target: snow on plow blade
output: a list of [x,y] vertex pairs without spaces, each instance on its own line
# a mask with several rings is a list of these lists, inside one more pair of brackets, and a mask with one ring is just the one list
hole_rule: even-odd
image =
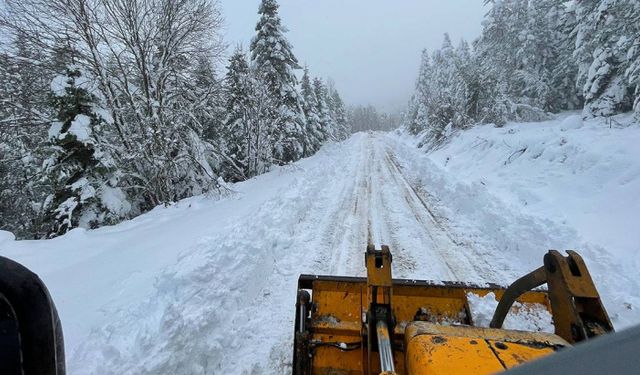
[[[392,256],[387,246],[378,251],[370,244],[365,254],[367,278],[332,276],[301,275],[298,284],[293,361],[293,374],[414,374],[495,373],[552,353],[558,349],[613,330],[612,325],[581,257],[573,251],[566,258],[554,250],[545,255],[543,266],[518,280],[507,288],[496,285],[476,285],[465,283],[391,279]],[[554,334],[503,329],[502,325],[507,314],[517,314],[521,320],[536,319],[542,312],[553,318]],[[474,302],[492,297],[500,301],[491,320],[491,328],[481,327],[474,320]],[[530,290],[547,283],[549,290]]]

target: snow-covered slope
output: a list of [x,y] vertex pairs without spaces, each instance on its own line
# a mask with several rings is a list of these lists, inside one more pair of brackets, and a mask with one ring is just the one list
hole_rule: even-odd
[[[222,199],[195,197],[169,207],[160,207],[129,222],[92,231],[75,230],[60,238],[44,241],[14,241],[12,235],[0,231],[0,253],[23,263],[44,278],[59,309],[65,334],[68,366],[72,374],[170,373],[175,374],[222,373],[281,373],[289,371],[296,281],[300,273],[363,275],[362,254],[367,240],[392,246],[395,277],[506,283],[540,265],[548,248],[577,248],[585,257],[617,328],[640,322],[640,287],[637,272],[640,231],[633,231],[640,198],[638,148],[640,133],[637,125],[621,129],[603,129],[600,124],[582,124],[573,118],[538,124],[513,124],[503,128],[481,127],[462,133],[441,149],[429,155],[413,146],[414,140],[405,136],[377,133],[357,134],[343,143],[327,145],[317,155],[232,187],[233,191]],[[581,220],[582,212],[604,217],[606,221]]]
[[[499,238],[520,239],[520,244],[508,243],[507,249],[513,246],[525,249],[517,252],[526,258],[531,252],[533,242],[539,248],[576,249],[585,257],[617,327],[640,323],[638,297],[640,258],[640,125],[629,115],[616,116],[612,121],[592,120],[583,122],[578,112],[566,112],[549,121],[537,123],[511,123],[502,128],[486,125],[458,133],[448,142],[422,159],[406,157],[417,161],[410,168],[422,175],[417,184],[427,186],[441,201],[453,226],[465,227],[463,216],[476,221],[472,226],[484,228],[485,232],[478,237],[495,239],[494,246],[501,247]],[[453,186],[466,190],[472,190],[477,197],[468,202],[461,202]],[[526,220],[506,220],[510,212],[521,214]],[[535,229],[517,227],[527,221],[535,223]],[[416,143],[411,137],[400,137],[407,143]],[[435,176],[441,179],[426,180]],[[504,206],[497,209],[495,203]]]
[[516,209],[574,227],[587,241],[603,246],[617,256],[625,256],[635,269],[640,269],[640,123],[632,124],[630,116],[619,116],[611,125],[595,119],[584,123],[578,113],[564,113],[554,120],[540,123],[510,124],[500,129],[489,126],[478,127],[460,134],[451,143],[429,156],[433,162],[458,179],[470,183],[480,183],[503,200],[514,205]]

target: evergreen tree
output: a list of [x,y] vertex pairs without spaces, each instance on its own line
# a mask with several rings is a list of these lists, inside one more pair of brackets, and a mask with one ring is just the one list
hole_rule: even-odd
[[455,56],[453,47],[448,34],[445,34],[442,48],[433,52],[432,59],[433,63],[429,81],[430,99],[427,108],[428,127],[429,133],[428,138],[438,142],[445,134],[448,126],[452,126],[456,111],[454,97],[454,90],[456,86]]
[[575,10],[575,6],[574,5],[564,8],[556,6],[555,10],[557,13],[557,24],[551,27],[550,31],[554,36],[552,41],[555,46],[556,55],[551,62],[551,99],[552,103],[547,110],[554,112],[561,110],[582,108],[583,104],[582,90],[576,90],[576,82],[578,71],[578,65],[573,56],[576,42],[576,31],[577,23]]
[[514,77],[520,90],[517,94],[517,102],[522,103],[546,110],[552,106],[551,91],[551,68],[554,63],[556,52],[554,48],[553,31],[552,27],[556,27],[558,22],[555,18],[557,14],[556,9],[558,3],[554,0],[541,0],[528,3],[527,12],[527,20],[519,34],[520,43],[515,53],[518,60],[518,66]]
[[227,117],[224,123],[224,139],[227,152],[227,156],[223,162],[225,178],[232,181],[240,181],[257,175],[266,172],[272,164],[272,120],[269,116],[273,114],[274,102],[270,92],[264,84],[260,82],[248,65],[243,51],[239,47],[231,57],[226,76],[225,92]]
[[287,30],[282,24],[278,12],[279,6],[275,0],[262,0],[259,9],[260,19],[256,26],[256,34],[251,43],[251,58],[257,75],[272,96],[275,105],[269,116],[273,146],[273,154],[277,162],[284,164],[299,159],[303,153],[303,144],[305,120],[299,95],[296,90],[297,79],[293,71],[300,68],[297,60],[292,51],[292,47],[284,35]]
[[430,101],[432,97],[431,93],[432,77],[431,56],[427,50],[423,50],[421,63],[420,65],[418,78],[416,82],[416,87],[409,113],[409,131],[413,134],[418,134],[427,129],[429,122],[428,116],[429,112]]
[[306,125],[304,143],[304,156],[310,156],[318,150],[323,142],[322,125],[320,117],[318,113],[318,99],[310,80],[308,68],[305,67],[303,76],[301,82],[301,93],[304,113],[307,120]]
[[515,98],[522,90],[521,84],[514,80],[515,73],[521,66],[521,57],[514,53],[522,43],[520,39],[522,30],[527,21],[527,0],[485,0],[485,4],[492,4],[491,8],[484,20],[482,33],[477,48],[483,64],[492,69],[491,74],[499,81],[500,91],[510,98]]
[[477,69],[472,65],[474,62],[469,45],[465,40],[461,40],[459,44],[454,51],[453,62],[455,75],[452,89],[454,116],[452,120],[452,124],[454,128],[463,128],[471,125],[478,119],[478,97],[480,94],[480,89],[478,81]]
[[52,104],[57,110],[56,121],[53,122],[49,131],[51,156],[44,164],[44,172],[54,190],[44,203],[46,214],[52,224],[47,236],[52,237],[63,234],[76,227],[95,227],[102,224],[115,222],[128,213],[130,207],[123,193],[117,186],[120,176],[111,159],[98,143],[98,135],[105,125],[104,120],[94,111],[97,107],[97,99],[81,86],[86,82],[79,69],[70,67],[65,76],[56,77],[52,84]]
[[454,51],[446,34],[442,48],[430,54],[423,53],[415,91],[409,104],[405,120],[406,129],[413,134],[422,134],[423,142],[436,145],[454,129],[477,123],[493,123],[501,127],[507,120],[526,121],[539,121],[548,118],[548,113],[584,106],[584,116],[608,116],[633,109],[640,113],[640,4],[634,0],[609,0],[558,2],[554,0],[485,0],[491,7],[484,20],[482,34],[473,44],[473,49],[463,41]]
[[320,122],[320,130],[319,139],[321,144],[328,140],[333,138],[333,127],[334,129],[327,102],[327,91],[321,78],[314,78],[313,83],[313,89],[316,99],[316,109]]
[[334,133],[337,140],[340,141],[347,139],[350,134],[346,110],[344,103],[338,91],[331,84],[328,89],[329,93],[328,97],[330,98],[329,105],[330,113],[335,127],[335,131]]
[[627,50],[627,58],[628,64],[625,72],[629,85],[633,90],[634,102],[633,107],[636,113],[636,117],[640,122],[640,3],[633,0],[625,0],[627,11],[625,21],[626,25],[630,29],[628,32],[631,37],[627,39],[625,43]]
[[629,53],[634,49],[640,30],[640,26],[630,19],[634,5],[626,1],[604,1],[580,2],[576,4],[577,29],[575,57],[578,61],[578,71],[577,84],[582,90],[585,99],[584,116],[608,116],[631,109],[633,105],[633,95],[634,87],[630,86],[626,72],[631,63]]
[[254,75],[256,71],[251,71],[249,80],[250,88],[250,103],[248,117],[249,122],[248,163],[248,177],[252,177],[259,174],[264,173],[270,169],[273,164],[273,136],[272,132],[273,126],[272,119],[268,116],[273,113],[274,101],[268,88]]
[[244,53],[239,47],[231,57],[227,68],[225,92],[226,102],[225,108],[227,115],[224,124],[224,136],[227,152],[231,160],[227,161],[230,165],[224,168],[227,180],[236,181],[242,180],[256,172],[249,170],[249,148],[251,140],[251,123],[249,117],[251,102],[251,94],[250,70]]

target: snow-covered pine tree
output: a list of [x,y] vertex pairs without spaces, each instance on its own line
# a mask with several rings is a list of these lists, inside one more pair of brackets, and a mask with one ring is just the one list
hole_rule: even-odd
[[322,125],[320,117],[318,113],[318,100],[310,78],[308,68],[305,67],[303,76],[301,82],[301,93],[304,113],[306,118],[306,124],[305,135],[303,144],[304,150],[304,157],[309,156],[316,152],[321,147],[323,140]]
[[422,57],[418,77],[416,83],[415,93],[412,99],[412,104],[409,112],[408,123],[408,128],[411,133],[416,135],[427,129],[428,125],[428,116],[431,97],[431,84],[432,75],[431,58],[429,52],[425,49],[422,53]]
[[331,140],[338,141],[339,139],[339,133],[340,131],[333,112],[334,105],[333,102],[334,99],[332,93],[334,89],[334,85],[333,80],[330,78],[324,82],[325,102],[329,118],[329,122],[331,125],[329,137]]
[[454,50],[449,35],[445,34],[442,48],[433,52],[432,61],[431,77],[429,86],[431,99],[427,107],[428,125],[428,133],[426,138],[434,142],[439,142],[448,130],[447,128],[452,126],[456,111],[454,99],[454,91],[457,81]]
[[583,104],[582,90],[576,89],[576,80],[578,72],[578,66],[573,56],[576,42],[576,30],[577,24],[575,10],[575,2],[570,2],[565,7],[557,5],[554,9],[556,13],[553,18],[557,24],[550,26],[551,30],[551,42],[554,45],[555,55],[551,62],[550,105],[548,110],[554,112],[561,110],[582,108]]
[[640,4],[634,0],[607,0],[572,2],[513,0],[485,0],[492,6],[483,23],[482,35],[474,42],[472,51],[463,41],[451,54],[451,44],[446,37],[442,48],[430,55],[423,53],[416,89],[409,104],[404,122],[407,130],[415,134],[423,132],[423,142],[432,144],[448,133],[446,127],[458,128],[477,122],[483,123],[492,122],[500,126],[508,120],[535,121],[547,118],[549,112],[578,108],[585,102],[585,116],[611,115],[632,109],[640,112]]
[[333,134],[334,126],[332,118],[331,118],[327,102],[327,91],[323,81],[321,78],[316,77],[313,81],[313,88],[316,99],[316,111],[320,120],[320,144],[321,144],[328,140],[333,139]]
[[498,110],[502,107],[497,103],[497,88],[496,79],[492,75],[492,70],[481,64],[479,59],[465,40],[461,40],[455,51],[454,57],[456,78],[453,92],[454,96],[453,100],[455,111],[453,126],[457,128],[463,128],[478,123],[494,123],[500,126],[503,120],[503,114]]
[[522,89],[517,80],[514,80],[516,71],[520,66],[520,58],[514,53],[522,43],[520,39],[522,30],[527,21],[527,12],[528,0],[485,0],[485,4],[491,4],[491,8],[483,22],[483,30],[476,47],[477,52],[481,57],[483,64],[492,69],[492,75],[496,77],[500,85],[500,89],[508,98],[515,98]]
[[627,60],[629,64],[625,72],[629,85],[633,90],[634,100],[633,107],[635,111],[637,120],[640,121],[640,2],[632,0],[626,0],[628,11],[626,14],[626,21],[629,28],[634,28],[635,31],[631,31],[631,36],[628,40]]
[[186,83],[188,90],[183,91],[187,99],[184,104],[188,105],[185,112],[189,111],[185,124],[190,133],[189,139],[192,145],[191,155],[196,165],[208,178],[197,177],[205,191],[208,186],[215,187],[216,183],[211,183],[212,177],[225,175],[227,168],[234,164],[229,162],[224,135],[224,122],[226,118],[225,98],[222,82],[218,79],[214,64],[217,58],[207,51],[195,55],[195,64],[192,71],[188,73],[193,79]]
[[251,43],[251,59],[257,75],[270,92],[275,105],[269,116],[273,146],[273,155],[277,163],[284,164],[299,159],[303,153],[303,144],[305,121],[300,98],[296,90],[297,82],[294,70],[300,69],[297,58],[293,54],[291,45],[283,34],[288,30],[282,25],[278,12],[279,4],[274,0],[262,0],[259,9],[260,18],[255,28],[256,33]]
[[130,207],[125,195],[118,186],[120,174],[106,150],[100,145],[99,136],[105,125],[104,120],[95,112],[99,107],[97,98],[89,93],[83,86],[87,81],[78,67],[69,67],[66,75],[54,78],[51,87],[53,92],[51,101],[53,106],[57,111],[56,119],[51,125],[49,136],[51,155],[43,164],[43,172],[53,191],[43,205],[51,226],[47,233],[50,238],[61,235],[76,227],[92,227],[115,222],[128,214]]
[[576,5],[577,29],[575,56],[578,62],[577,86],[582,89],[585,101],[583,113],[584,117],[601,116],[608,116],[631,109],[633,105],[633,87],[631,87],[625,73],[631,63],[628,59],[628,55],[633,45],[637,43],[639,26],[628,19],[630,12],[636,7],[632,2],[607,0],[578,2]]
[[403,128],[411,134],[417,134],[415,126],[416,122],[418,106],[417,97],[415,90],[407,103],[407,107],[404,113],[402,120]]
[[453,62],[455,75],[452,89],[454,116],[452,120],[452,124],[454,128],[464,128],[471,125],[476,121],[478,113],[478,97],[480,94],[476,67],[472,65],[474,62],[469,45],[465,40],[461,40],[454,51]]
[[250,72],[244,51],[239,46],[230,58],[225,80],[226,116],[224,123],[223,137],[225,141],[227,153],[230,159],[224,162],[228,165],[224,169],[225,173],[224,178],[231,181],[242,181],[256,172],[249,170],[249,158],[252,133],[251,122],[249,118],[252,91]]
[[547,110],[553,105],[551,97],[551,70],[555,64],[556,46],[553,42],[553,34],[557,25],[557,7],[561,5],[555,0],[537,0],[529,3],[526,12],[527,19],[518,37],[520,42],[515,52],[518,63],[514,77],[517,82],[516,86],[519,90],[515,99],[519,103],[529,105],[536,108]]
[[348,123],[345,105],[339,93],[332,83],[328,88],[328,97],[330,98],[329,105],[330,113],[335,127],[335,138],[340,141],[347,139],[351,132],[348,126]]

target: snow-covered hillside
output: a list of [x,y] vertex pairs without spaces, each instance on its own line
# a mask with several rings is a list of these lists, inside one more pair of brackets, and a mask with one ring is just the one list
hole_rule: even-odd
[[[530,124],[509,124],[503,129],[485,125],[456,135],[450,142],[430,155],[414,147],[415,139],[400,134],[358,133],[343,143],[326,145],[314,156],[233,186],[229,195],[219,200],[204,196],[187,199],[169,207],[160,207],[131,221],[91,231],[77,229],[60,238],[44,241],[14,241],[9,233],[0,231],[0,254],[21,262],[44,278],[59,309],[65,334],[68,366],[72,374],[170,373],[174,374],[281,373],[289,371],[297,275],[301,273],[364,275],[362,254],[368,239],[392,246],[395,277],[507,283],[540,265],[547,249],[577,249],[585,257],[616,328],[640,323],[639,229],[640,193],[640,129],[638,124],[610,129],[602,123],[583,123],[571,113],[551,122]],[[623,124],[631,121],[624,117],[617,119]]]
[[[500,129],[486,124],[455,134],[450,141],[420,160],[410,148],[405,154],[405,160],[417,160],[411,168],[416,174],[416,185],[423,186],[440,201],[442,211],[453,227],[459,227],[459,235],[494,240],[495,249],[516,250],[516,257],[527,257],[541,248],[576,249],[585,257],[616,327],[620,328],[640,323],[637,271],[640,267],[640,125],[629,115],[619,115],[609,121],[597,120],[583,121],[579,112],[566,112],[549,121],[533,123],[510,123]],[[417,143],[413,137],[399,137],[406,143]],[[463,200],[471,190],[473,200]],[[520,227],[529,221],[532,228]],[[485,233],[473,234],[480,227]],[[520,219],[510,217],[510,213],[518,215]]]
[[431,160],[448,173],[467,183],[478,183],[518,210],[574,228],[585,241],[604,248],[632,270],[640,270],[640,128],[629,115],[617,116],[610,123],[599,120],[582,121],[579,113],[568,112],[558,116],[555,120],[539,123],[510,124],[502,129],[484,125],[462,133],[449,144],[431,155]]

